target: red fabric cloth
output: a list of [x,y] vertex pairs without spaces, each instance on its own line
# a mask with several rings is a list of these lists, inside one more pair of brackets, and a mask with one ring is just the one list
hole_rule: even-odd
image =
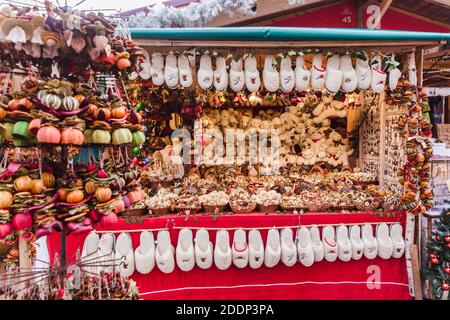
[[[379,258],[370,261],[364,257],[358,261],[343,262],[338,259],[334,262],[323,261],[314,263],[311,267],[305,267],[299,263],[292,267],[286,267],[281,262],[273,268],[262,267],[256,270],[249,268],[239,269],[232,265],[228,270],[220,271],[214,265],[205,271],[196,267],[190,272],[184,272],[177,268],[170,274],[164,274],[155,267],[148,275],[142,275],[136,272],[131,276],[138,284],[141,299],[411,299],[409,293],[405,257],[385,260]],[[129,230],[169,228],[173,245],[176,247],[178,232],[177,227],[231,228],[235,227],[252,228],[307,225],[315,224],[366,223],[399,221],[405,227],[406,213],[397,212],[388,217],[380,217],[378,213],[352,213],[348,214],[330,213],[308,213],[299,215],[287,214],[273,214],[227,215],[214,217],[198,215],[182,216],[172,216],[144,219],[143,223],[128,223],[122,219],[115,225],[109,228],[97,227],[97,230],[110,230],[114,232]],[[76,249],[82,247],[85,235],[74,236],[69,235],[67,241],[67,251],[68,263],[73,262]],[[59,249],[59,236],[56,234],[48,238],[49,253],[52,258]],[[133,245],[135,249],[139,244],[139,232],[132,232]],[[211,241],[215,242],[215,231],[210,231]],[[268,231],[261,230],[264,242]],[[230,231],[230,242],[234,232]]]

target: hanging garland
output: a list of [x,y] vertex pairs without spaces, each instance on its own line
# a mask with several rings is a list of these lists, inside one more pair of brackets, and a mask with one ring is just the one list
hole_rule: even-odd
[[[199,27],[209,22],[222,13],[225,13],[231,17],[233,16],[235,11],[245,14],[252,15],[256,15],[255,7],[258,0],[203,0],[199,2],[193,2],[188,5],[181,8],[177,8],[159,3],[149,8],[149,13],[140,12],[130,17],[128,21],[130,28],[157,28],[180,27]],[[298,4],[304,2],[304,0],[286,0],[291,5]]]

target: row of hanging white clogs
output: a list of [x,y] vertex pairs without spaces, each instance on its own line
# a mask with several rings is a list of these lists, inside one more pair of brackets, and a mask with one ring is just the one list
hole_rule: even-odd
[[[288,55],[282,59],[279,72],[275,66],[275,58],[270,55],[265,58],[261,81],[255,56],[248,55],[243,62],[242,58],[231,61],[229,74],[227,70],[225,57],[215,57],[216,67],[213,71],[212,57],[206,54],[201,56],[197,77],[198,84],[203,89],[207,90],[213,87],[218,91],[224,91],[229,86],[233,91],[238,92],[244,89],[244,85],[251,92],[257,92],[261,87],[261,83],[270,93],[281,89],[287,93],[293,90],[304,91],[310,88],[314,90],[321,90],[325,88],[332,93],[339,91],[352,92],[357,89],[364,90],[371,88],[375,92],[379,93],[383,91],[388,76],[383,70],[380,55],[373,56],[370,65],[368,59],[356,59],[356,68],[353,67],[351,55],[345,55],[341,57],[334,55],[328,59],[326,68],[322,68],[323,56],[319,54],[314,55],[311,69],[306,69],[304,56],[297,56],[295,69],[292,68],[292,60]],[[190,87],[193,83],[193,77],[189,59],[186,55],[176,56],[172,54],[167,55],[164,63],[164,56],[160,53],[153,53],[151,60],[146,52],[146,59],[141,65],[142,69],[140,73],[141,78],[146,79],[152,78],[153,83],[158,86],[165,83],[169,88],[182,87]],[[389,72],[389,88],[394,90],[401,75],[400,69],[396,68]]]
[[104,234],[100,239],[97,233],[93,232],[89,234],[84,243],[82,257],[84,269],[96,274],[100,269],[111,273],[114,259],[119,271],[125,276],[131,276],[135,270],[142,274],[146,274],[152,271],[155,265],[164,273],[171,273],[175,267],[175,262],[182,271],[191,271],[195,265],[202,269],[209,269],[213,263],[219,270],[226,270],[233,264],[239,268],[249,267],[255,269],[264,265],[269,268],[276,266],[280,261],[287,266],[292,266],[298,261],[305,266],[309,267],[315,262],[325,261],[333,262],[338,258],[343,261],[358,260],[363,256],[370,260],[378,256],[384,259],[399,258],[403,255],[405,248],[405,242],[402,235],[403,229],[400,224],[393,224],[390,228],[386,223],[377,225],[375,238],[373,234],[372,225],[366,224],[361,227],[357,225],[352,225],[349,230],[345,225],[341,225],[336,228],[329,226],[322,227],[322,238],[318,226],[299,228],[294,240],[292,228],[283,228],[280,233],[276,228],[269,229],[265,247],[259,230],[255,229],[249,231],[248,238],[244,229],[239,229],[234,232],[233,242],[230,248],[229,233],[225,230],[219,230],[216,235],[215,248],[210,240],[208,231],[204,229],[197,230],[194,240],[192,230],[185,228],[180,230],[176,249],[172,246],[169,232],[165,230],[159,231],[156,243],[152,232],[146,231],[142,232],[140,236],[140,245],[133,251],[130,234],[122,232],[115,241],[113,233]]

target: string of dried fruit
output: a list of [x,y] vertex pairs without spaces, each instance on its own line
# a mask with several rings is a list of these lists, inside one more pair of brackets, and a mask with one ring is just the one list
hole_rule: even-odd
[[432,126],[430,122],[428,100],[426,94],[421,90],[410,85],[409,82],[404,80],[399,85],[394,91],[388,99],[388,103],[399,103],[404,105],[408,110],[406,114],[398,120],[398,127],[401,131],[402,136],[406,139],[405,148],[405,153],[407,158],[404,166],[398,171],[399,180],[403,187],[403,193],[401,200],[405,209],[414,213],[423,213],[433,207],[433,193],[429,185],[430,175],[430,163],[432,156],[431,130]]

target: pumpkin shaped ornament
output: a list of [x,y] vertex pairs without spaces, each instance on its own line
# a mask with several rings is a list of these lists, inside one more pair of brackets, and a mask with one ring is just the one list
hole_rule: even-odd
[[134,131],[132,134],[132,145],[135,146],[140,146],[145,143],[146,139],[146,138],[145,134],[141,131]]
[[8,191],[0,191],[0,209],[4,210],[5,209],[10,208],[13,203],[13,195]]
[[31,192],[34,194],[39,194],[45,192],[46,189],[44,184],[42,180],[40,179],[33,179],[31,185]]
[[96,191],[96,189],[97,187],[95,182],[91,180],[91,181],[86,182],[85,185],[85,189],[86,193],[90,194],[94,194]]
[[50,93],[42,96],[41,101],[43,104],[49,108],[56,110],[57,110],[61,107],[62,103],[62,102],[61,98],[58,95]]
[[93,143],[93,136],[94,130],[92,129],[86,129],[84,133],[84,143]]
[[37,95],[36,95],[38,99],[42,101],[44,97],[45,96],[49,93],[48,92],[47,90],[41,90],[39,91],[38,91]]
[[58,129],[52,126],[44,126],[39,129],[37,133],[37,138],[38,142],[43,143],[55,144],[59,144],[61,140],[61,134]]
[[89,116],[94,116],[95,118],[95,114],[98,109],[98,106],[94,104],[89,104],[88,106],[88,110],[87,112]]
[[95,196],[97,200],[98,201],[102,203],[108,202],[111,198],[112,196],[112,192],[110,188],[103,187],[99,187],[95,192]]
[[98,129],[93,132],[92,139],[93,143],[100,144],[109,144],[111,141],[111,134],[106,130],[105,130]]
[[84,199],[84,195],[83,191],[79,190],[75,190],[68,192],[66,198],[67,203],[76,203],[80,202]]
[[82,145],[84,140],[84,136],[82,131],[78,129],[72,128],[66,128],[62,130],[61,137],[61,143],[63,144]]
[[32,179],[28,176],[24,175],[19,177],[14,180],[14,187],[17,192],[23,192],[31,190],[32,184]]
[[131,143],[133,139],[132,134],[130,130],[126,128],[119,128],[114,131],[112,137],[112,143],[116,145],[122,144],[126,144]]
[[46,188],[50,188],[54,186],[56,182],[55,176],[52,173],[48,172],[43,172],[41,178],[42,182],[43,180],[44,185]]
[[61,110],[66,111],[74,111],[78,109],[80,105],[80,101],[76,98],[72,96],[67,96],[62,99],[62,101]]
[[123,106],[121,106],[113,108],[111,114],[112,118],[117,119],[121,119],[127,116],[127,108]]

